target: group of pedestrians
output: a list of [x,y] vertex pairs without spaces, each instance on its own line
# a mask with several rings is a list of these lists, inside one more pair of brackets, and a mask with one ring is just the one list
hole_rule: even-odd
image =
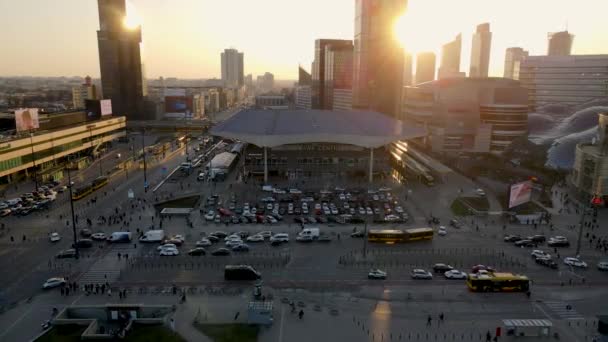
[[60,290],[61,297],[62,296],[69,296],[70,294],[70,292],[74,294],[75,293],[79,290],[79,287],[77,283],[75,282],[68,282],[64,283]]
[[87,294],[88,295],[93,294],[97,295],[98,294],[102,294],[100,295],[106,294],[111,297],[111,290],[110,285],[107,281],[106,283],[98,284],[100,283],[94,284],[86,284],[84,285],[84,289]]

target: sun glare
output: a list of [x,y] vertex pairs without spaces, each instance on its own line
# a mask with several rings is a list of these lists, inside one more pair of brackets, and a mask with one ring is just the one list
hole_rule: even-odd
[[137,12],[136,8],[130,1],[126,1],[126,10],[127,14],[125,18],[124,19],[123,24],[129,29],[134,29],[142,25],[143,24],[143,20],[142,19]]

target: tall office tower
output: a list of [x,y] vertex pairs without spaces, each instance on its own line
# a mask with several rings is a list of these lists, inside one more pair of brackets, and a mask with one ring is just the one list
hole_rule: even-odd
[[112,108],[115,115],[123,115],[130,119],[144,119],[143,106],[143,98],[142,67],[140,50],[141,36],[141,26],[130,28],[123,24],[126,17],[126,7],[125,0],[98,0],[98,5],[100,28],[97,32],[103,97],[112,100]]
[[[349,92],[352,92],[353,50],[352,40],[350,45],[326,45],[325,49],[324,78],[324,94],[323,109],[334,110],[333,102],[334,90],[341,90]],[[345,99],[344,94],[341,94],[341,100]]]
[[417,54],[416,59],[416,65],[415,84],[418,84],[435,80],[436,58],[434,52],[422,52]]
[[298,85],[303,86],[308,86],[312,85],[312,78],[311,74],[306,71],[305,69],[300,66],[299,65],[298,72]]
[[221,54],[221,77],[223,82],[225,86],[230,87],[239,87],[244,85],[244,53],[240,52],[235,49],[225,49]]
[[490,31],[490,23],[484,23],[477,26],[476,32],[473,36],[472,43],[471,59],[469,77],[488,77],[488,76],[491,42],[492,34]]
[[505,61],[504,68],[504,73],[503,77],[513,79],[519,79],[519,69],[521,61],[525,58],[529,56],[529,52],[519,47],[512,47],[506,49]]
[[253,78],[252,74],[247,74],[244,78],[244,82],[245,86],[249,87],[253,87]]
[[325,58],[326,46],[331,45],[335,48],[346,46],[352,48],[352,40],[322,39],[317,39],[315,42],[315,50],[314,67],[312,71],[312,103],[313,109],[327,109],[325,103]]
[[407,0],[355,0],[355,15],[353,89],[353,109],[369,109],[394,116],[398,113],[399,101],[401,94],[404,52],[394,33],[394,26],[397,19],[404,13],[407,6]]
[[403,87],[412,85],[413,83],[413,58],[411,54],[405,52],[404,56],[402,84]]
[[92,100],[97,99],[97,95],[96,86],[92,82],[90,76],[85,76],[85,83],[78,86],[73,87],[72,90],[73,104],[73,108],[78,109],[85,108],[85,100]]
[[274,77],[273,73],[265,72],[265,74],[257,77],[257,88],[262,92],[270,92],[273,90],[274,86]]
[[567,31],[563,31],[559,32],[548,33],[548,51],[547,55],[552,56],[567,56],[571,55],[571,50],[573,42],[574,36]]
[[458,34],[453,41],[447,43],[442,46],[441,59],[438,74],[439,79],[451,77],[457,77],[462,76],[460,72],[461,42],[461,34]]

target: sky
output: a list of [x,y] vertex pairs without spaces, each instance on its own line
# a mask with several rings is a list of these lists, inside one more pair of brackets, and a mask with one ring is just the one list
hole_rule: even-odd
[[[220,76],[220,53],[225,48],[233,47],[245,53],[245,74],[252,73],[254,77],[267,71],[273,73],[277,79],[296,79],[298,63],[308,70],[314,57],[314,40],[320,38],[353,39],[354,23],[354,0],[130,0],[143,22],[143,56],[147,77],[211,78]],[[405,49],[411,51],[432,50],[439,51],[441,45],[461,32],[463,36],[461,71],[468,71],[472,33],[478,23],[490,22],[493,34],[489,74],[502,77],[505,48],[517,45],[528,50],[532,56],[546,53],[547,33],[567,29],[576,35],[572,52],[576,54],[608,53],[608,28],[605,17],[608,12],[608,0],[409,0],[408,10],[404,18],[403,32],[399,33]],[[96,0],[0,0],[0,45],[3,49],[0,59],[0,76],[99,76],[98,55],[96,33],[99,27]]]

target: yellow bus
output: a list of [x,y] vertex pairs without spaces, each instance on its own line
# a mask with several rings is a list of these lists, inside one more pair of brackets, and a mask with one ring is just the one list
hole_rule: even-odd
[[368,233],[368,242],[374,242],[390,244],[401,243],[424,240],[430,240],[434,237],[434,232],[432,228],[412,228],[414,229],[398,230],[370,230]]
[[72,194],[72,200],[77,200],[81,199],[90,194],[93,192],[93,189],[91,185],[88,185],[83,187],[75,189],[75,190]]
[[93,191],[97,190],[102,187],[108,184],[108,178],[103,176],[101,176],[93,180],[93,181],[91,185],[93,189]]
[[510,273],[496,272],[495,273],[479,274],[470,274],[467,276],[466,283],[470,291],[477,292],[527,292],[529,289],[530,281],[527,276]]

